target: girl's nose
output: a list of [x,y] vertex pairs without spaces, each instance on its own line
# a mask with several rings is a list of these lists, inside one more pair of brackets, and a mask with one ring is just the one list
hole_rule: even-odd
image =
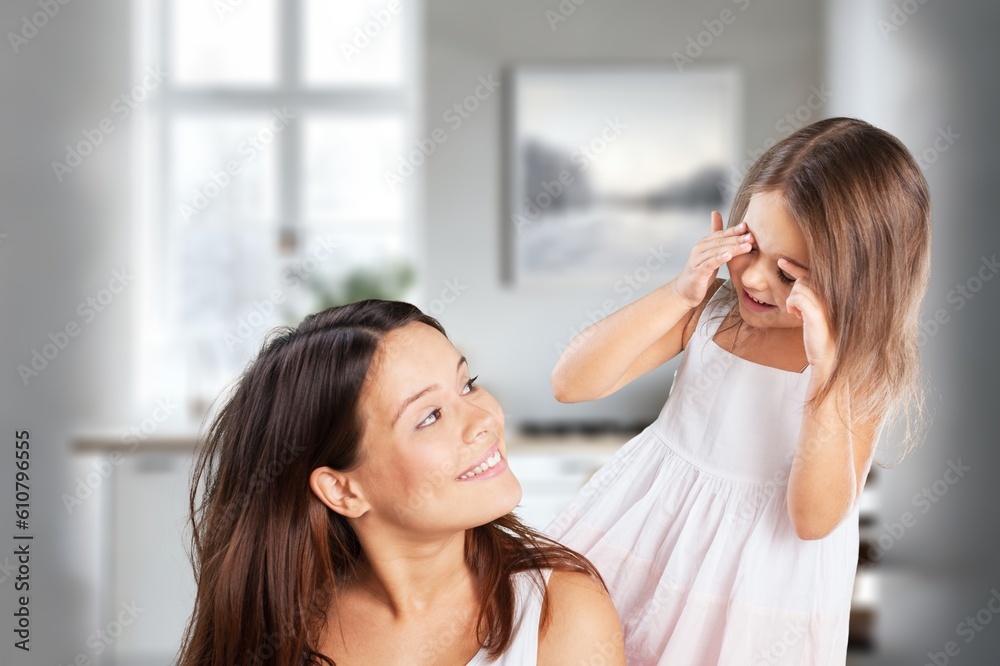
[[748,289],[760,292],[767,290],[767,281],[765,272],[759,261],[751,261],[745,268],[742,274],[742,282]]

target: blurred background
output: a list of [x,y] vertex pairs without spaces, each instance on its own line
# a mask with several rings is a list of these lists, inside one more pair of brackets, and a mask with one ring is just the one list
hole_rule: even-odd
[[[808,122],[842,114],[862,118],[897,135],[918,158],[932,189],[934,227],[933,276],[924,307],[922,343],[933,417],[922,445],[895,469],[875,469],[865,492],[850,664],[1000,664],[1000,570],[996,376],[1000,238],[990,180],[1000,148],[996,3],[911,0],[715,0],[711,2],[464,0],[138,0],[130,1],[11,0],[0,5],[2,106],[0,259],[3,363],[0,585],[0,664],[170,664],[194,598],[184,533],[186,478],[200,425],[216,396],[254,355],[268,330],[330,305],[372,296],[410,300],[438,318],[506,411],[513,469],[525,486],[521,515],[542,527],[613,450],[655,418],[668,392],[677,359],[600,402],[565,406],[552,398],[548,373],[577,332],[674,277],[716,208],[725,212],[743,174],[762,150]],[[14,535],[31,533],[30,653],[14,648],[19,583]],[[27,430],[30,443],[30,529],[15,527],[15,447]]]

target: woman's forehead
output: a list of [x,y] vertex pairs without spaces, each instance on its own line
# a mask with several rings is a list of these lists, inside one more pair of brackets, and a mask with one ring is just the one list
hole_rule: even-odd
[[384,336],[373,359],[367,380],[370,406],[377,412],[391,412],[389,416],[394,417],[402,401],[454,374],[456,365],[463,358],[448,339],[435,328],[419,322],[415,322],[390,332]]

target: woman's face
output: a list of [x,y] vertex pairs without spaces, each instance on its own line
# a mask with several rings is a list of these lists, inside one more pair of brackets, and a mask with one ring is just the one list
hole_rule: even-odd
[[510,512],[521,501],[521,486],[507,466],[502,408],[489,392],[471,382],[470,371],[464,358],[443,334],[428,325],[415,322],[384,335],[361,394],[360,408],[365,430],[361,444],[360,465],[352,472],[371,507],[373,517],[404,528],[449,533],[483,525]]
[[749,325],[761,328],[793,328],[802,326],[802,321],[786,310],[785,302],[790,293],[794,281],[789,281],[790,276],[779,268],[777,261],[783,257],[804,268],[809,267],[809,251],[802,233],[788,213],[781,192],[768,191],[752,194],[743,220],[752,234],[752,248],[749,252],[735,256],[727,263],[730,276],[739,298],[739,308],[742,319]]

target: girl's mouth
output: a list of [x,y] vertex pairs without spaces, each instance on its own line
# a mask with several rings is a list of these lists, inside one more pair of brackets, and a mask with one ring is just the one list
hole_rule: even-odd
[[754,299],[744,288],[742,291],[742,299],[745,306],[753,312],[767,312],[777,308],[777,306]]

